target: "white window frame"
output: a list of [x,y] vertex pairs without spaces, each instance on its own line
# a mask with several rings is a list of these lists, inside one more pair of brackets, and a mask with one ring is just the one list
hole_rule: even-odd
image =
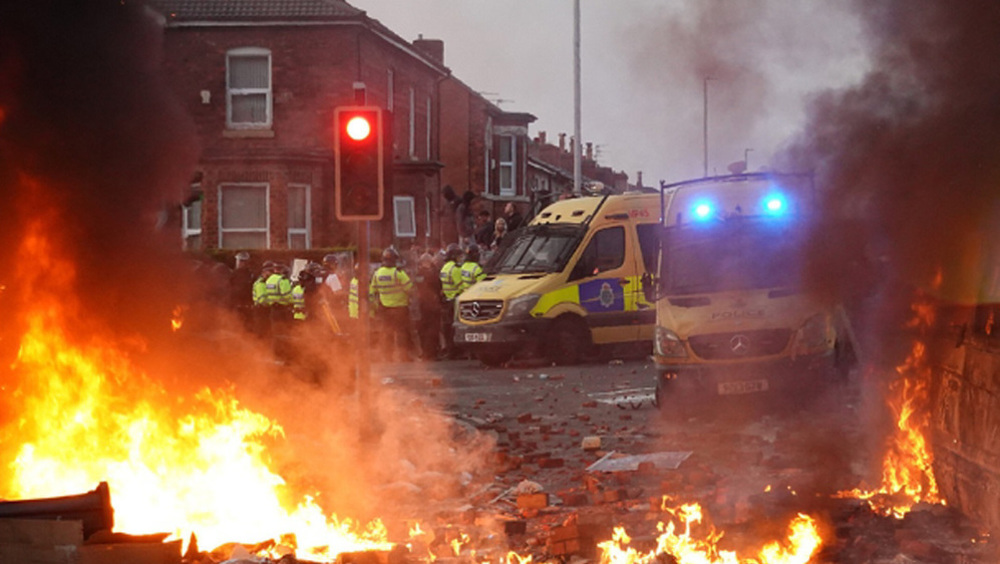
[[[517,171],[516,167],[517,157],[517,138],[513,135],[499,135],[499,141],[500,146],[497,151],[498,168],[498,195],[512,197],[517,195]],[[510,161],[499,160],[502,158],[502,145],[505,139],[510,139]],[[505,187],[502,183],[502,171],[506,168],[510,168],[510,187]]]
[[[191,237],[196,237],[200,238],[202,234],[202,229],[201,220],[204,209],[203,204],[203,196],[182,207],[182,242],[184,250],[200,250],[200,247],[196,248],[190,244]],[[189,215],[197,205],[199,221],[196,225],[192,225]]]
[[432,201],[430,196],[426,196],[425,199],[425,236],[429,238],[432,234]]
[[[291,203],[290,192],[292,188],[303,188],[305,191],[305,211],[304,209],[305,224],[305,228],[293,228],[288,221],[287,238],[287,248],[292,249],[292,239],[294,235],[305,235],[305,249],[311,249],[311,185],[299,183],[291,183],[288,185],[289,193],[288,202]],[[290,215],[291,208],[289,204],[288,211]]]
[[[415,200],[413,196],[393,196],[394,222],[394,232],[397,237],[403,237],[412,238],[416,237]],[[400,221],[402,213],[407,210],[403,210],[401,204],[409,205],[408,213],[410,224],[413,229],[406,231],[401,230]]]
[[409,90],[409,149],[408,153],[411,158],[416,158],[415,137],[415,90],[411,87]]
[[[273,121],[273,97],[272,93],[273,77],[273,69],[271,53],[269,49],[254,47],[242,47],[229,50],[226,54],[226,123],[228,129],[271,129]],[[230,86],[231,70],[231,58],[246,57],[255,57],[266,56],[268,64],[268,84],[266,88],[234,88]],[[248,123],[244,122],[234,123],[232,115],[233,103],[233,96],[250,95],[251,94],[265,94],[266,98],[266,118],[264,122],[256,122]]]
[[[265,236],[265,248],[270,248],[270,226],[271,222],[270,211],[270,185],[266,183],[232,182],[226,182],[218,184],[218,248],[229,248],[223,246],[223,238],[225,233],[256,233],[263,232]],[[265,191],[265,228],[233,228],[225,229],[223,226],[224,194],[225,188],[230,186],[235,187],[264,187]]]
[[394,107],[394,72],[391,68],[387,70],[387,90],[386,107],[387,111],[393,111]]

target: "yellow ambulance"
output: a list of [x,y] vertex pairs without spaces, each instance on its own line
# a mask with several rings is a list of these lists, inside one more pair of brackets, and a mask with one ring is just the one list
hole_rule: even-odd
[[750,173],[664,184],[663,228],[660,234],[659,269],[655,281],[646,280],[647,298],[657,305],[653,358],[657,369],[656,400],[665,411],[683,413],[697,406],[697,400],[722,396],[745,397],[794,388],[809,393],[820,384],[844,374],[830,368],[844,368],[850,361],[849,325],[841,307],[806,291],[803,278],[808,261],[813,259],[809,238],[815,217],[814,189],[811,175]]
[[642,276],[655,271],[661,194],[635,191],[622,194],[574,198],[555,202],[543,210],[525,227],[513,233],[487,265],[487,277],[458,296],[455,314],[454,337],[456,344],[467,349],[486,365],[501,365],[516,353],[534,351],[560,364],[573,364],[612,345],[630,345],[648,348],[652,340],[655,313],[651,303],[644,298]]

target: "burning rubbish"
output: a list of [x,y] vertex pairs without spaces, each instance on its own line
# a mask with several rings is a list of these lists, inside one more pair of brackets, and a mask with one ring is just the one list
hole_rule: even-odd
[[[839,497],[853,497],[866,500],[874,511],[882,515],[903,518],[918,503],[941,504],[946,506],[946,501],[940,497],[933,469],[933,456],[925,438],[929,427],[928,418],[930,375],[930,365],[926,355],[926,344],[918,338],[913,343],[911,350],[904,363],[897,367],[898,378],[890,385],[888,402],[896,422],[883,462],[881,487],[873,490],[857,489],[838,493]],[[934,311],[929,302],[917,300],[912,307],[913,315],[909,327],[924,335],[934,323]]]

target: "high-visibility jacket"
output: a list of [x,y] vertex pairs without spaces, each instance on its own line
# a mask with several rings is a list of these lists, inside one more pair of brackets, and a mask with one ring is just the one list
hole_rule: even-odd
[[307,316],[305,293],[305,289],[301,284],[297,284],[291,288],[290,301],[293,311],[293,319],[302,321],[306,320]]
[[349,286],[348,309],[349,317],[353,319],[359,319],[359,282],[356,276],[351,279]]
[[449,301],[454,300],[461,291],[462,287],[461,268],[453,261],[448,261],[442,267],[439,274],[442,287],[442,293],[445,299]]
[[477,282],[482,280],[485,278],[486,274],[482,267],[476,262],[470,261],[466,261],[461,267],[460,271],[461,279],[461,283],[460,292],[470,287]]
[[261,276],[254,281],[252,288],[252,301],[254,305],[265,305],[266,285],[265,277]]
[[285,276],[276,273],[268,277],[265,282],[266,286],[264,296],[262,301],[263,305],[291,305],[291,289],[292,291],[291,281]]
[[411,279],[404,271],[396,267],[382,266],[373,274],[369,289],[369,299],[373,304],[377,303],[383,307],[390,308],[407,307],[409,303],[409,296],[413,286]]

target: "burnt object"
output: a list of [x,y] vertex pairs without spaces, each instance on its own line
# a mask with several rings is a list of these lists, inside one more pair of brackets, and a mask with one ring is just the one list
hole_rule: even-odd
[[113,526],[113,509],[111,505],[109,488],[107,482],[101,482],[95,490],[83,494],[62,497],[9,501],[0,502],[0,518],[56,520],[69,520],[82,521],[84,539],[101,530],[111,530]]

